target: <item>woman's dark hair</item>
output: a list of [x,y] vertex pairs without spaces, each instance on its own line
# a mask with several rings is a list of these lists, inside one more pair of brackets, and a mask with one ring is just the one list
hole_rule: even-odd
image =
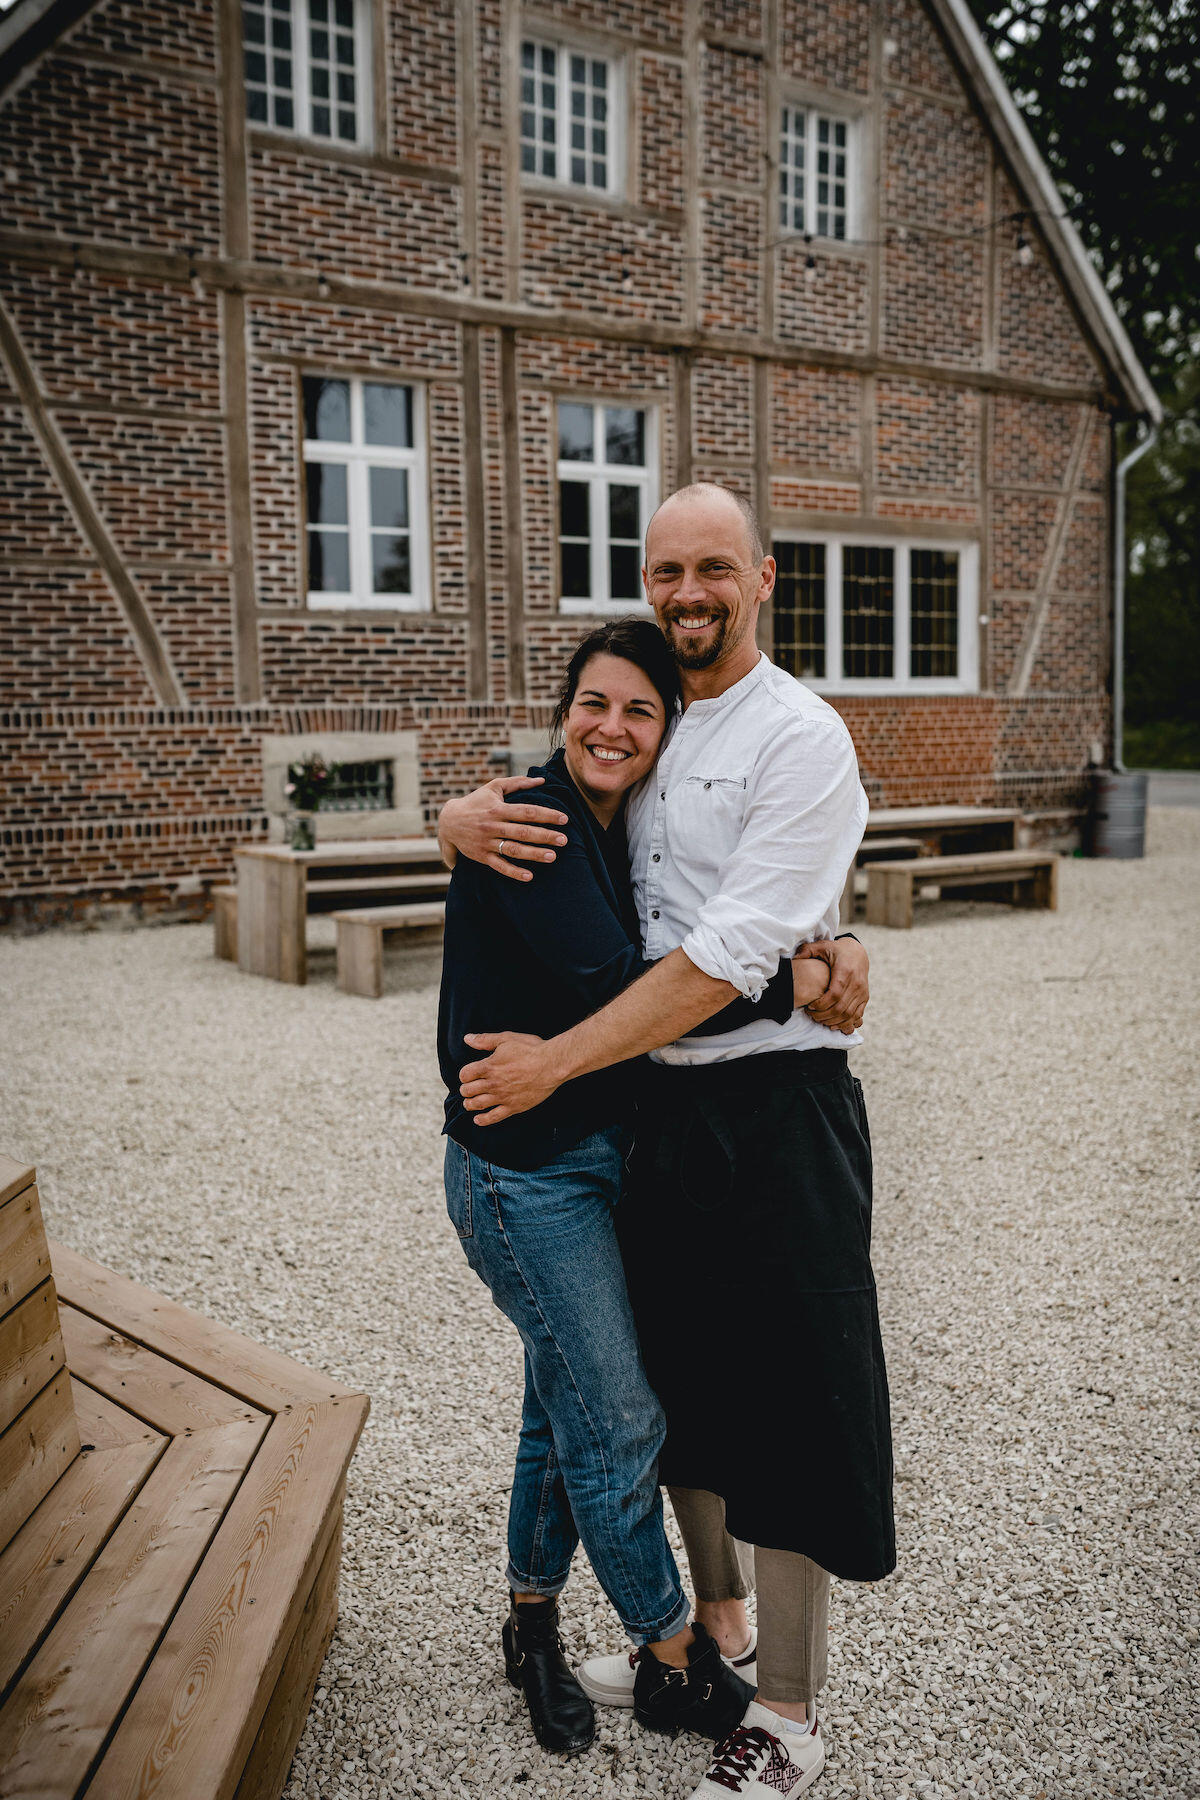
[[596,627],[581,640],[568,664],[551,724],[550,741],[554,747],[562,743],[567,713],[576,695],[583,670],[594,656],[605,654],[626,660],[641,670],[654,686],[661,699],[668,721],[673,714],[680,691],[677,666],[665,639],[655,623],[645,619],[621,618]]

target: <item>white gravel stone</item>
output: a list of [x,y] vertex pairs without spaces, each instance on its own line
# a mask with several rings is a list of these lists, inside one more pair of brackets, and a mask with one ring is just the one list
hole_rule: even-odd
[[[1058,915],[961,904],[920,910],[911,933],[862,929],[874,962],[866,1044],[854,1057],[871,1109],[876,1155],[875,1250],[895,1417],[900,1568],[887,1582],[834,1586],[824,1799],[1067,1800],[1200,1794],[1195,1672],[1200,1630],[1196,1503],[1197,1052],[1200,1047],[1200,814],[1154,808],[1144,863],[1065,862]],[[688,1796],[706,1761],[701,1742],[642,1734],[627,1712],[603,1712],[592,1749],[566,1762],[536,1747],[499,1663],[504,1524],[522,1373],[516,1338],[467,1267],[443,1211],[435,1030],[438,951],[396,951],[378,1004],[335,991],[330,925],[315,921],[310,985],[300,990],[246,977],[212,957],[207,927],[56,933],[0,940],[2,1149],[38,1165],[51,1231],[109,1265],[371,1393],[373,1411],[350,1474],[340,1622],[286,1789],[286,1800],[499,1795],[552,1800]],[[620,1633],[582,1555],[564,1600],[569,1650],[619,1646]]]

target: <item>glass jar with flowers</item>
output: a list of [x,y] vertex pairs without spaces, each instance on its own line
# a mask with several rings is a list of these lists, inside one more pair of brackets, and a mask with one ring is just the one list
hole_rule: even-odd
[[313,850],[316,842],[314,815],[328,791],[337,767],[328,765],[319,753],[310,752],[298,762],[290,765],[284,791],[290,805],[287,829],[288,844],[296,850]]

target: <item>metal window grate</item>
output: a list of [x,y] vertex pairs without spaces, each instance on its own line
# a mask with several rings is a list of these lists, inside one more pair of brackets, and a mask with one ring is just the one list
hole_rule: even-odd
[[911,554],[910,599],[911,673],[913,677],[955,677],[958,671],[959,558],[957,553],[937,550],[913,550]]
[[774,653],[776,663],[793,675],[804,680],[825,678],[826,670],[826,549],[824,544],[786,541],[776,542],[774,549],[778,574],[773,606]]
[[871,545],[846,545],[843,552],[842,591],[843,674],[850,678],[891,678],[893,674],[894,628],[894,549]]
[[332,774],[328,790],[321,803],[322,812],[358,812],[391,809],[394,805],[394,769],[389,759],[355,762],[346,762],[336,766]]

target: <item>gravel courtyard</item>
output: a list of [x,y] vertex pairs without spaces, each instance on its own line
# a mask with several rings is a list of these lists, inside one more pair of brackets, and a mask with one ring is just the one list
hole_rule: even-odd
[[[900,1568],[877,1587],[834,1586],[830,1680],[822,1708],[830,1760],[814,1796],[1095,1798],[1199,1795],[1196,1308],[1200,1022],[1200,812],[1155,808],[1144,863],[1063,862],[1058,915],[976,906],[925,910],[910,933],[866,929],[874,997],[855,1067],[866,1087],[876,1151],[875,1252],[895,1417]],[[287,1800],[371,1796],[686,1797],[705,1766],[702,1744],[643,1735],[626,1713],[603,1715],[596,1745],[571,1763],[541,1753],[499,1668],[502,1542],[521,1370],[515,1335],[465,1265],[440,1197],[440,1092],[433,1052],[438,951],[395,953],[380,1003],[337,993],[328,924],[305,990],[252,979],[213,959],[207,927],[78,932],[0,939],[0,1150],[38,1165],[50,1230],[88,1254],[370,1393],[373,1409],[349,1479],[341,1620],[287,1789]],[[582,1556],[564,1599],[569,1652],[619,1647],[614,1622]],[[731,1348],[746,1357],[750,1321]]]

